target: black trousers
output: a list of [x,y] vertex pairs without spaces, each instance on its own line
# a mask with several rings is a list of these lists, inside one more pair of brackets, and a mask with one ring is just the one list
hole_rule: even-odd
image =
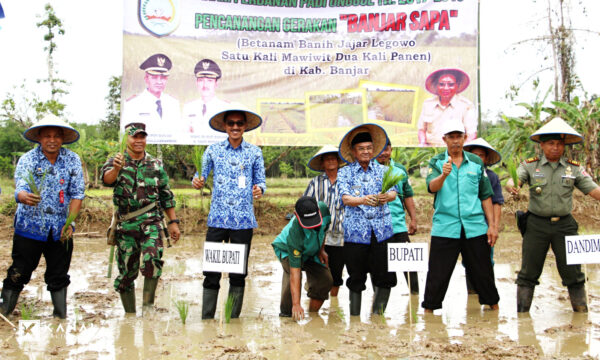
[[333,278],[333,286],[339,287],[339,286],[343,285],[342,272],[343,274],[344,263],[343,246],[335,246],[325,245],[324,249],[328,255],[329,267],[331,274]]
[[7,276],[3,282],[3,287],[16,291],[21,291],[26,284],[30,281],[32,273],[37,267],[43,254],[46,261],[46,270],[44,276],[48,291],[56,291],[66,287],[70,284],[70,278],[68,274],[73,250],[73,240],[71,239],[64,243],[53,240],[50,234],[46,242],[31,239],[15,234],[13,238],[12,258],[13,262],[7,272]]
[[487,242],[487,234],[467,239],[463,228],[460,239],[432,236],[425,292],[422,307],[433,310],[441,308],[454,269],[457,264],[458,255],[461,254],[467,271],[471,276],[472,285],[479,296],[479,302],[483,305],[493,305],[499,303],[499,295],[495,283],[494,273],[490,255],[491,248]]
[[[230,286],[241,287],[245,287],[245,279],[247,275],[248,265],[248,260],[253,233],[253,229],[248,229],[236,230],[219,228],[209,227],[207,232],[206,239],[207,242],[229,242],[233,244],[246,244],[245,265],[245,270],[244,274],[229,274],[229,278]],[[205,276],[203,287],[210,289],[218,290],[220,287],[221,272],[202,272]]]
[[344,260],[349,276],[346,282],[346,286],[352,291],[357,292],[361,292],[366,289],[365,285],[367,277],[367,273],[370,273],[373,285],[382,288],[391,288],[397,285],[397,279],[394,272],[388,272],[387,259],[387,240],[378,243],[374,233],[371,233],[371,239],[370,244],[349,243],[345,242],[343,248]]
[[[410,286],[410,291],[415,294],[419,292],[419,285],[417,272],[404,272],[404,276],[407,282]],[[411,243],[408,236],[408,232],[403,232],[401,233],[397,233],[392,236],[388,241],[388,243]],[[395,276],[396,276],[396,273],[391,273]]]

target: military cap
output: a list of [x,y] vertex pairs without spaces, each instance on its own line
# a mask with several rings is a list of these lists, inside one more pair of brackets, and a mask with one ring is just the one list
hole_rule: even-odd
[[155,54],[151,56],[142,63],[139,68],[152,75],[169,75],[169,71],[172,67],[172,62],[166,55],[158,53],[160,54]]
[[221,70],[217,64],[213,61],[209,59],[202,59],[195,65],[194,72],[196,78],[208,78],[221,79]]
[[130,136],[134,136],[140,133],[141,133],[147,136],[148,135],[146,131],[146,125],[143,123],[137,122],[133,122],[135,123],[130,123],[125,126],[125,133]]

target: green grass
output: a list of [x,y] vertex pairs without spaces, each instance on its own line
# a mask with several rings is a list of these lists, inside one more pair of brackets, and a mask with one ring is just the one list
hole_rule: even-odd
[[21,319],[24,320],[32,320],[37,318],[38,311],[34,303],[33,302],[25,301],[27,302],[22,302],[20,307],[21,313]]

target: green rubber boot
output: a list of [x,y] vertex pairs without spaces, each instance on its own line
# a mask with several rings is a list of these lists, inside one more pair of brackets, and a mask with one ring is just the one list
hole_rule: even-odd
[[209,319],[213,319],[215,314],[216,310],[218,295],[219,290],[204,288],[203,291],[202,314],[202,320]]
[[525,313],[529,312],[531,305],[533,297],[534,292],[534,288],[530,287],[520,286],[520,284],[517,288],[517,312],[521,313]]
[[158,282],[158,278],[144,278],[143,295],[143,306],[147,306],[151,307],[154,305],[155,295],[156,290]]
[[66,319],[67,308],[66,299],[67,291],[66,287],[60,290],[51,292],[51,297],[54,308],[53,317],[62,319]]
[[349,294],[350,302],[350,315],[353,316],[358,316],[360,315],[361,305],[361,292],[355,292],[350,290]]
[[391,290],[390,288],[385,288],[375,287],[375,296],[372,308],[372,313],[374,314],[383,315],[387,306]]
[[568,289],[570,299],[572,306],[574,312],[582,312],[587,313],[588,311],[585,286],[585,285],[572,287]]
[[16,306],[20,292],[21,291],[10,290],[12,289],[3,288],[1,293],[2,303],[0,306],[0,313],[5,316],[9,316],[13,311]]
[[131,291],[123,292],[120,293],[121,300],[123,305],[123,307],[126,313],[131,313],[135,314],[136,310],[135,292],[136,291],[132,290]]
[[231,318],[239,318],[241,311],[243,303],[244,293],[245,288],[243,287],[238,287],[230,286],[229,291],[229,296],[233,298],[233,306],[231,316]]

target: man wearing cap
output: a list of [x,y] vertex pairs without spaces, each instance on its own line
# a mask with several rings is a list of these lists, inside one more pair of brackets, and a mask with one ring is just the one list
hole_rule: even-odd
[[224,140],[226,137],[224,134],[214,130],[209,125],[209,121],[213,115],[223,110],[230,108],[231,104],[216,97],[216,90],[218,86],[218,81],[222,76],[221,70],[215,62],[209,59],[202,59],[195,65],[194,72],[196,79],[196,85],[200,98],[185,104],[183,110],[183,118],[186,128],[186,132],[192,133],[192,138],[198,139],[198,143],[209,144]]
[[[25,139],[40,144],[20,157],[15,172],[15,199],[18,205],[15,216],[12,255],[13,262],[8,269],[1,293],[2,301],[0,312],[4,315],[10,315],[15,307],[20,293],[31,277],[32,272],[37,268],[41,255],[45,255],[46,267],[44,278],[54,306],[53,316],[64,319],[67,313],[66,298],[70,278],[68,274],[73,248],[72,233],[76,224],[65,227],[68,214],[77,214],[81,207],[85,189],[82,166],[79,156],[61,145],[77,142],[80,133],[61,119],[50,114],[24,132]],[[38,192],[30,186],[35,182]]]
[[467,137],[461,124],[449,123],[445,125],[444,138],[448,150],[430,159],[429,174],[426,180],[428,191],[434,194],[434,213],[432,223],[429,263],[424,298],[422,306],[427,314],[441,307],[460,252],[464,261],[467,273],[470,274],[473,286],[479,297],[480,304],[489,305],[492,310],[498,310],[499,295],[495,283],[494,273],[491,260],[491,247],[495,244],[498,234],[494,218],[491,198],[493,194],[483,163],[479,157],[473,154],[463,151],[463,145]]
[[[502,194],[502,189],[498,175],[488,167],[496,164],[501,161],[501,156],[484,138],[478,138],[464,145],[464,150],[480,157],[484,164],[486,173],[493,190],[492,201],[493,215],[497,228],[499,228],[501,219],[502,210],[502,206],[504,203],[504,198]],[[466,274],[466,280],[467,290],[469,294],[474,294],[476,293],[471,283],[468,271]],[[491,253],[492,265],[494,265],[493,257],[494,253],[494,245],[491,248]]]
[[344,243],[343,248],[344,260],[349,276],[346,282],[350,295],[350,315],[360,315],[362,291],[366,289],[366,276],[370,272],[375,295],[372,312],[380,315],[385,311],[391,290],[397,283],[396,275],[387,271],[387,240],[393,236],[392,220],[388,203],[396,198],[397,192],[392,188],[382,194],[382,182],[386,167],[373,161],[385,147],[387,136],[384,129],[374,124],[362,124],[352,129],[345,135],[340,144],[340,157],[350,164],[339,170],[340,195],[344,205]]
[[297,320],[304,319],[304,311],[300,303],[302,277],[301,270],[307,271],[307,294],[310,299],[309,312],[317,312],[327,298],[334,280],[328,267],[328,255],[324,249],[325,244],[324,239],[331,221],[330,213],[325,202],[318,202],[313,196],[303,196],[295,204],[294,216],[277,237],[272,244],[276,255],[280,261],[284,271],[282,281],[280,308],[280,317],[292,317]]
[[343,283],[342,274],[344,266],[343,253],[343,205],[340,199],[339,193],[338,170],[343,162],[339,157],[338,148],[333,146],[328,145],[321,148],[308,162],[308,167],[314,171],[322,171],[323,173],[311,179],[307,188],[303,195],[313,197],[318,201],[326,203],[330,212],[331,220],[331,224],[326,233],[324,249],[328,256],[330,272],[333,277],[333,286],[331,289],[331,296],[337,296],[340,287]]
[[[417,230],[416,208],[413,197],[414,193],[410,183],[407,170],[404,166],[396,162],[391,158],[392,148],[391,141],[388,139],[386,146],[376,159],[377,162],[385,166],[392,166],[396,174],[403,176],[395,189],[399,195],[394,200],[388,203],[392,217],[393,231],[394,235],[390,238],[388,242],[393,243],[403,243],[410,242],[408,235],[414,235]],[[419,293],[419,285],[417,272],[405,272],[404,275],[410,287],[411,294],[416,295]],[[408,229],[406,223],[406,212],[410,218]],[[395,273],[391,273],[395,277]]]
[[[160,161],[145,152],[147,132],[143,123],[131,123],[126,125],[127,147],[125,154],[118,153],[113,157],[109,158],[102,168],[102,178],[104,186],[113,187],[113,203],[118,214],[118,222],[116,231],[117,261],[119,273],[114,282],[114,288],[120,295],[123,306],[126,313],[136,313],[134,280],[138,277],[138,270],[144,276],[143,305],[149,307],[154,305],[155,292],[164,262],[162,258],[164,237],[163,210],[169,218],[167,228],[171,238],[177,243],[180,235],[179,222],[175,213],[175,200],[169,186],[169,179]],[[143,260],[140,266],[140,254]]]
[[183,131],[183,128],[177,128],[181,117],[180,106],[179,101],[164,92],[172,65],[171,61],[165,54],[154,54],[144,61],[139,68],[144,71],[144,80],[146,87],[142,93],[133,96],[126,101],[123,108],[122,125],[137,122],[146,124],[147,130],[149,134],[148,139],[151,141],[165,142],[165,136]]
[[562,285],[567,286],[573,310],[577,312],[587,312],[587,305],[585,289],[585,277],[580,265],[566,265],[565,235],[577,235],[578,225],[571,214],[573,191],[575,187],[585,194],[600,201],[600,189],[580,163],[564,157],[565,145],[576,144],[583,141],[583,137],[562,119],[556,117],[530,136],[531,140],[540,143],[542,155],[527,160],[521,163],[517,171],[519,183],[516,189],[511,178],[507,184],[507,190],[513,194],[518,194],[520,187],[526,184],[529,186],[529,195],[528,216],[526,222],[526,229],[523,236],[522,257],[522,266],[517,278],[517,312],[529,312],[533,297],[534,290],[542,271],[548,249],[551,244],[556,260],[557,268],[562,280]]
[[[246,244],[245,260],[246,270],[244,274],[229,274],[229,295],[234,299],[231,317],[238,318],[242,308],[248,260],[253,231],[258,226],[254,215],[253,202],[262,197],[266,189],[264,162],[260,148],[243,140],[243,132],[253,130],[259,127],[262,122],[260,115],[246,109],[237,109],[224,111],[216,114],[210,119],[210,125],[214,130],[227,133],[228,139],[208,146],[203,156],[201,175],[197,174],[192,181],[194,188],[202,189],[209,174],[213,171],[213,189],[210,209],[207,221],[208,229],[205,241],[214,242],[230,242],[234,244]],[[215,314],[220,283],[221,272],[204,272],[202,315],[202,319],[213,319]]]
[[420,146],[445,146],[443,139],[443,124],[451,121],[462,124],[466,132],[468,141],[476,138],[477,132],[477,116],[474,105],[470,100],[459,94],[467,88],[470,82],[469,76],[463,71],[459,69],[440,69],[430,74],[427,78],[425,86],[427,90],[435,96],[424,101],[420,117],[417,124],[418,132],[418,137]]

